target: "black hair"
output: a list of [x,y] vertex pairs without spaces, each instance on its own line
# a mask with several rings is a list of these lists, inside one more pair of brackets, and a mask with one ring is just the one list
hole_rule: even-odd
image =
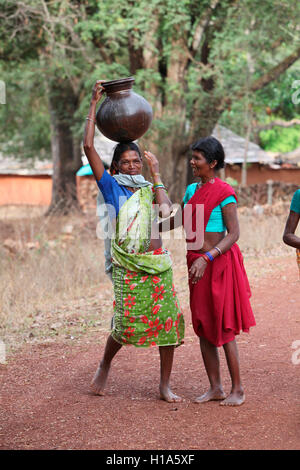
[[111,163],[110,168],[110,172],[112,175],[118,173],[117,165],[123,153],[129,150],[133,150],[134,151],[138,154],[140,159],[142,160],[142,159],[139,147],[133,142],[124,143],[120,142],[122,143],[118,143],[114,149],[113,157]]
[[217,170],[225,167],[225,154],[224,149],[222,145],[215,137],[210,136],[208,137],[202,138],[197,141],[190,146],[191,150],[201,152],[205,158],[208,163],[212,163],[215,159],[217,162],[215,169]]

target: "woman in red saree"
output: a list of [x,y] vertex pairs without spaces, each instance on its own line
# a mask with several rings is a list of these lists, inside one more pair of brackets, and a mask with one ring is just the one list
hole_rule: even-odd
[[[211,388],[195,400],[198,404],[212,400],[221,400],[222,405],[240,405],[246,400],[241,381],[238,351],[235,337],[240,331],[249,332],[250,327],[256,324],[249,300],[251,293],[240,250],[236,242],[239,237],[239,228],[236,205],[237,199],[233,188],[216,176],[215,171],[223,167],[225,157],[223,148],[219,141],[211,136],[196,142],[192,147],[192,158],[190,163],[195,177],[200,177],[202,183],[189,186],[184,201],[183,220],[187,241],[187,262],[189,274],[190,304],[194,331],[199,338],[202,355]],[[221,382],[218,349],[223,346],[232,382],[231,393],[226,397]],[[177,224],[175,215],[171,228],[174,228]]]

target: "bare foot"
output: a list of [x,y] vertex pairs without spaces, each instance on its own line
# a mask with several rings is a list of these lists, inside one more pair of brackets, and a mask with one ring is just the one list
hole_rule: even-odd
[[226,399],[220,403],[220,405],[225,406],[238,406],[242,405],[245,401],[245,395],[242,389],[237,391],[232,391]]
[[105,386],[107,379],[109,370],[109,366],[107,367],[103,366],[101,362],[99,366],[97,369],[93,379],[91,383],[91,389],[94,393],[94,394],[102,396],[105,394],[104,391]]
[[227,396],[226,395],[222,389],[220,388],[216,389],[211,389],[207,392],[201,396],[196,398],[194,401],[194,403],[205,403],[209,401],[214,401],[225,400],[223,399]]
[[179,402],[183,401],[182,398],[176,395],[172,392],[168,386],[162,387],[164,386],[160,386],[160,399],[167,401],[169,403]]

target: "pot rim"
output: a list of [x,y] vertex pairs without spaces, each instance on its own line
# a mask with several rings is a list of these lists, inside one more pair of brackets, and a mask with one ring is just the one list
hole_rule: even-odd
[[115,85],[130,84],[134,82],[135,80],[135,78],[133,77],[126,77],[128,78],[123,78],[110,81],[104,82],[103,81],[102,86],[105,88],[107,86]]

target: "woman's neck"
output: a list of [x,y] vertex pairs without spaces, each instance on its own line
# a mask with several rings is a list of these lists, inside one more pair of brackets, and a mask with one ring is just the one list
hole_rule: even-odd
[[138,188],[131,187],[125,186],[126,188],[127,189],[132,192],[136,192]]
[[213,175],[209,175],[200,177],[201,179],[201,183],[203,184],[207,183],[207,182],[212,180],[215,179],[216,175],[215,177],[215,174],[211,174]]

